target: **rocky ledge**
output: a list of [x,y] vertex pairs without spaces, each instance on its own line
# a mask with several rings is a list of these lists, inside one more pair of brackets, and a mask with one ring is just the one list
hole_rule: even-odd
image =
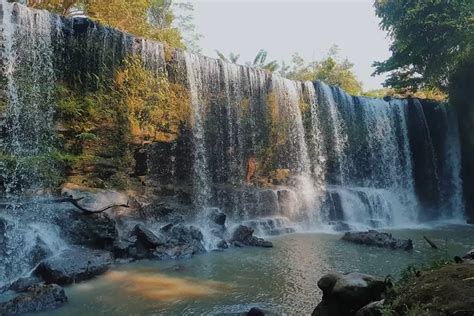
[[37,284],[28,287],[25,292],[20,294],[11,300],[0,304],[0,315],[16,315],[58,308],[62,305],[67,302],[67,298],[63,289],[59,286],[55,284]]
[[40,263],[34,271],[35,275],[41,278],[47,283],[54,283],[62,285],[74,283],[90,279],[97,275],[101,274],[108,270],[113,261],[113,258],[110,252],[99,250],[93,250],[79,247],[75,247],[64,251],[57,255],[49,258]]
[[413,245],[412,240],[408,239],[407,240],[395,238],[390,234],[388,233],[379,232],[375,230],[370,230],[366,232],[348,232],[343,235],[342,240],[348,241],[353,243],[371,246],[381,247],[386,248],[392,249],[413,250]]
[[269,248],[273,247],[272,243],[261,238],[253,236],[254,230],[248,226],[240,225],[235,230],[232,236],[231,240],[231,244],[237,247],[250,246],[262,247]]

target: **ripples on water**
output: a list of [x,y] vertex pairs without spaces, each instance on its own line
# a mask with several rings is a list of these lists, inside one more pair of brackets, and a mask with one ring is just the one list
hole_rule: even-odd
[[[310,313],[321,298],[321,294],[317,287],[317,282],[322,275],[333,270],[344,272],[355,271],[382,276],[399,274],[401,270],[409,264],[418,264],[462,254],[474,247],[474,226],[450,226],[436,229],[391,230],[396,237],[413,239],[415,247],[413,252],[397,251],[354,245],[340,240],[340,235],[315,233],[286,235],[272,239],[275,247],[271,249],[245,248],[235,249],[196,256],[189,260],[163,262],[151,261],[143,261],[117,267],[107,274],[86,283],[82,283],[67,289],[69,303],[62,308],[45,314],[50,315],[137,315],[228,314],[248,311],[253,305],[280,312],[293,313]],[[424,234],[436,243],[440,249],[436,251],[430,248],[423,239]]]

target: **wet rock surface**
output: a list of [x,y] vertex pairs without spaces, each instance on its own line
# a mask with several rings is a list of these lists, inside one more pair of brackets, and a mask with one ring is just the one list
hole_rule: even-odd
[[203,243],[203,235],[197,227],[191,226],[187,226],[183,224],[170,224],[164,226],[157,232],[151,230],[141,224],[136,225],[131,232],[129,237],[125,240],[120,240],[115,243],[114,252],[117,257],[131,257],[135,259],[142,259],[146,258],[163,260],[189,258],[193,255],[206,252]]
[[231,241],[233,245],[239,247],[246,246],[250,246],[270,248],[274,246],[272,243],[261,238],[253,236],[254,229],[243,225],[239,225],[234,231],[232,235]]
[[[57,219],[58,224],[62,227],[63,234],[67,240],[74,244],[84,246],[101,249],[111,249],[118,236],[118,233],[115,221],[106,213],[90,214],[86,214],[74,211],[69,211]],[[63,224],[67,222],[67,226]]]
[[155,248],[153,256],[161,260],[178,259],[189,258],[193,255],[206,252],[203,243],[203,235],[197,227],[191,226],[188,227],[183,224],[178,224],[167,228],[163,233],[164,243]]
[[14,291],[19,293],[22,292],[26,291],[32,286],[43,282],[40,278],[34,276],[30,276],[28,277],[24,277],[20,278],[15,281],[10,285],[9,290]]
[[387,286],[386,282],[382,279],[377,278],[370,275],[358,273],[349,273],[345,274],[335,273],[331,273],[322,277],[318,282],[318,287],[322,290],[323,294],[322,300],[313,311],[312,316],[329,316],[333,315],[344,316],[349,316],[353,315],[362,308],[372,302],[381,300],[386,290]]
[[348,232],[343,235],[342,240],[348,241],[354,243],[363,245],[380,247],[392,249],[413,250],[413,242],[409,239],[406,240],[395,238],[390,234],[376,231],[377,230],[370,230],[366,232]]
[[111,253],[99,250],[93,250],[85,248],[76,247],[64,251],[58,255],[47,259],[40,263],[38,267],[34,270],[34,275],[42,278],[46,283],[69,284],[90,279],[107,271],[113,262],[113,259]]
[[67,298],[63,289],[56,284],[37,284],[39,285],[34,285],[28,288],[27,291],[6,302],[0,304],[0,315],[16,315],[41,311],[53,309],[57,308],[67,302]]

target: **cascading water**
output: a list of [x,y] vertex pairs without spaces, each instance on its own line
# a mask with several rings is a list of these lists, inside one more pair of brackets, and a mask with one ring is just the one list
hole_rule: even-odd
[[[22,224],[16,218],[26,211],[14,201],[33,194],[48,186],[44,182],[45,175],[54,173],[55,167],[46,157],[53,152],[55,98],[56,80],[71,81],[71,72],[86,90],[96,91],[99,78],[113,78],[116,67],[123,67],[127,56],[133,55],[142,59],[145,69],[188,91],[191,111],[189,126],[182,127],[191,140],[179,139],[170,144],[159,144],[173,152],[165,157],[156,157],[159,162],[170,160],[172,181],[165,182],[184,186],[192,183],[192,207],[197,218],[221,208],[233,222],[264,217],[263,225],[286,225],[282,217],[304,224],[304,228],[317,228],[322,225],[346,222],[355,228],[406,225],[423,219],[462,218],[463,209],[459,138],[454,110],[442,105],[432,105],[416,100],[380,100],[351,96],[340,89],[320,82],[295,82],[259,69],[237,65],[177,50],[167,50],[163,45],[100,26],[86,19],[61,19],[43,11],[32,10],[0,0],[2,45],[0,82],[5,83],[0,91],[1,184],[3,193],[13,207],[1,211],[0,232],[8,231],[2,241],[10,252],[13,245],[25,244],[32,245],[21,249],[33,249],[38,237],[51,249],[59,247],[45,241],[47,233],[55,236],[56,232],[39,209],[30,210],[30,219]],[[35,225],[37,234],[22,234]],[[7,273],[0,270],[0,282]],[[20,257],[9,252],[9,257]],[[435,128],[439,122],[444,128]]]
[[213,60],[204,60],[200,56],[184,53],[184,58],[187,72],[191,98],[192,114],[191,122],[194,140],[194,164],[193,169],[194,191],[194,203],[197,208],[202,208],[208,206],[208,202],[211,192],[211,184],[208,166],[208,153],[205,146],[206,143],[204,125],[204,117],[206,109],[202,98],[211,92],[204,88],[208,88],[205,84],[209,82],[213,76],[219,75],[217,61]]
[[[261,216],[283,216],[315,226],[333,221],[347,221],[357,227],[409,225],[418,221],[421,210],[416,193],[415,182],[419,180],[413,172],[412,147],[408,118],[410,109],[415,112],[424,134],[423,139],[432,158],[434,173],[438,179],[437,163],[424,111],[416,101],[394,99],[389,101],[351,96],[340,89],[318,82],[294,82],[258,69],[248,68],[184,53],[192,99],[195,155],[194,166],[195,200],[202,205],[223,207],[234,219],[246,219]],[[261,170],[270,167],[279,172],[289,172],[289,181],[284,187],[261,191],[244,185],[247,157],[256,155]],[[460,186],[459,173],[459,143],[446,141],[444,150],[449,161],[442,177]],[[455,126],[450,122],[445,132],[451,139],[456,133]],[[458,197],[457,202],[445,207],[460,209],[462,199]],[[451,120],[445,114],[445,121]],[[289,191],[294,193],[285,193],[281,189]],[[261,206],[266,203],[272,207]]]
[[455,111],[444,103],[441,108],[447,123],[447,139],[445,143],[444,148],[446,167],[445,173],[442,178],[445,183],[443,187],[445,188],[443,199],[445,201],[444,205],[445,209],[442,216],[448,219],[450,218],[463,219],[465,212],[462,190],[460,150],[460,142],[457,116]]
[[8,203],[0,203],[0,284],[22,274],[40,259],[63,246],[55,228],[50,225],[46,211],[36,204],[34,198],[26,203],[22,203],[26,196],[37,194],[43,187],[43,182],[47,174],[54,174],[54,165],[47,159],[52,149],[55,83],[55,71],[53,65],[53,42],[60,40],[60,18],[45,11],[33,11],[19,5],[10,4],[2,0],[0,4],[1,22],[0,37],[2,41],[1,57],[2,73],[5,86],[1,88],[0,95],[4,95],[3,121],[3,130],[0,151],[0,180],[3,187],[3,201]]

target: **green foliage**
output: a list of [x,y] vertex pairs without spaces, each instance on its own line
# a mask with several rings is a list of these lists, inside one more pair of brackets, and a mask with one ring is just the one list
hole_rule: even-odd
[[[196,42],[199,38],[194,29],[194,25],[190,14],[183,14],[176,17],[173,10],[175,5],[185,11],[192,12],[193,6],[188,3],[179,3],[175,4],[170,0],[79,0],[29,0],[28,5],[35,8],[48,10],[59,14],[68,15],[73,15],[78,11],[97,21],[102,24],[113,27],[131,34],[156,40],[171,47],[178,48],[185,48],[183,37],[178,26],[188,35],[187,42],[194,51],[198,49]],[[177,21],[178,27],[175,26]]]
[[97,83],[94,90],[90,88],[86,90],[64,83],[58,86],[57,102],[58,106],[57,117],[62,126],[61,157],[67,169],[73,171],[70,180],[82,185],[124,187],[130,183],[127,178],[133,167],[133,146],[148,141],[172,141],[178,136],[181,127],[187,124],[190,110],[189,103],[189,92],[186,87],[168,81],[165,74],[159,75],[146,69],[141,59],[137,56],[129,56],[114,72],[111,80],[105,80],[99,76],[95,79]]
[[389,33],[393,40],[391,47],[392,56],[387,61],[375,63],[376,69],[375,74],[390,73],[384,85],[399,89],[415,91],[424,87],[437,88],[446,91],[450,77],[462,61],[468,57],[473,48],[474,40],[474,2],[470,0],[456,0],[452,1],[440,0],[423,0],[419,1],[399,0],[377,0],[374,5],[376,10],[376,14],[381,18],[381,27]]
[[333,46],[326,57],[319,61],[306,62],[302,57],[297,54],[293,54],[292,66],[282,74],[287,77],[294,80],[309,81],[319,80],[331,85],[337,86],[343,89],[347,92],[353,95],[360,95],[362,92],[362,84],[358,80],[353,71],[353,64],[346,59],[342,60],[338,57],[338,50],[337,46]]
[[246,66],[260,68],[267,71],[272,72],[274,72],[278,70],[279,66],[278,61],[274,60],[267,62],[267,58],[268,54],[267,50],[261,49],[256,55],[252,63],[249,62],[245,64],[248,65]]
[[[423,265],[409,265],[401,271],[399,280],[393,284],[388,293],[383,310],[381,311],[383,316],[410,315],[414,316],[421,315],[433,315],[433,310],[430,309],[430,305],[419,302],[406,301],[407,297],[406,296],[407,289],[412,289],[414,284],[417,284],[421,275],[425,273],[438,273],[439,270],[445,267],[449,269],[451,264],[453,263],[445,259],[438,259]],[[422,293],[414,292],[417,295],[425,295]]]
[[145,69],[142,62],[139,58],[131,58],[125,62],[125,68],[118,70],[115,77],[115,89],[118,94],[116,101],[122,104],[128,111],[128,117],[132,130],[132,135],[138,133],[152,138],[158,140],[171,140],[178,134],[180,126],[186,122],[189,116],[190,111],[189,102],[187,98],[187,91],[180,86],[169,82],[166,77],[161,77],[157,78],[154,74]]
[[[246,62],[245,65],[249,67],[259,68],[265,70],[269,72],[276,72],[280,67],[279,63],[275,60],[267,62],[268,51],[261,49],[256,55],[252,62]],[[218,58],[225,62],[237,64],[241,54],[236,54],[231,52],[227,58],[223,53],[216,49],[216,53]]]
[[240,57],[240,54],[229,53],[229,56],[227,57],[221,52],[219,50],[215,50],[217,55],[218,55],[218,58],[225,62],[237,64]]
[[435,88],[429,89],[427,88],[419,90],[415,92],[411,91],[401,91],[396,89],[390,88],[381,88],[383,89],[372,90],[362,93],[362,96],[373,98],[383,98],[387,96],[391,97],[402,98],[407,98],[412,97],[422,99],[437,100],[435,101],[443,102],[447,100],[447,95],[439,90]]

